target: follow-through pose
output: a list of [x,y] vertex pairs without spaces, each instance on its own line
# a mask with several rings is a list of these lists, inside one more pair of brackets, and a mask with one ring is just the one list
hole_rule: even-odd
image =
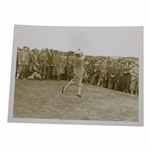
[[64,88],[63,86],[62,93],[63,93],[65,92],[67,88],[71,85],[73,85],[77,84],[78,90],[77,96],[81,97],[81,92],[82,82],[82,78],[84,71],[84,64],[85,54],[84,56],[83,52],[82,53],[80,49],[79,49],[74,52],[75,56],[74,57],[74,72],[73,79],[70,81],[68,83]]

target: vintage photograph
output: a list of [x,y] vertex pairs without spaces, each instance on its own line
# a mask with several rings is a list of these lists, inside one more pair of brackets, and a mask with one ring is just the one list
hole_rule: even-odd
[[87,27],[49,26],[14,25],[14,31],[11,80],[10,87],[9,109],[8,118],[8,122],[45,123],[77,124],[110,125],[124,125],[143,126],[143,27],[139,26],[127,27]]

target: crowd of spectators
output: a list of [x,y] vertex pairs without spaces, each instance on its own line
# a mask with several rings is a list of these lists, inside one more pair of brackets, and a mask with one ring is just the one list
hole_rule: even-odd
[[[31,80],[58,80],[56,81],[65,80],[71,80],[73,76],[74,57],[74,53],[73,51],[65,52],[58,50],[57,50],[46,48],[39,50],[35,48],[31,50],[28,46],[24,46],[23,48],[18,47],[17,49],[16,68],[16,79]],[[138,95],[139,91],[139,85],[138,87],[139,79],[139,65],[138,61],[135,61],[131,59],[125,59],[127,58],[119,59],[115,59],[110,57],[106,57],[100,58],[96,60],[86,57],[85,56],[84,65],[85,70],[83,76],[83,81],[84,83],[93,85],[98,86],[112,90],[120,91],[130,93],[133,95]]]

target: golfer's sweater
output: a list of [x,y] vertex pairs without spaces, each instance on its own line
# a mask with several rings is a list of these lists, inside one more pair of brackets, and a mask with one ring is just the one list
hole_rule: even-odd
[[80,56],[82,57],[78,57],[74,56],[74,69],[79,71],[83,71],[84,69],[84,63],[85,55]]

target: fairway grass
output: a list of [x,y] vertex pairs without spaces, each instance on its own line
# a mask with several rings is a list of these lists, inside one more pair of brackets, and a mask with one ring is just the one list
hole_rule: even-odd
[[54,119],[77,120],[88,120],[111,121],[125,121],[138,122],[138,96],[132,96],[127,93],[116,91],[87,84],[83,84],[82,91],[82,98],[76,96],[77,92],[77,86],[70,86],[64,94],[61,93],[62,87],[67,84],[67,81],[52,81],[54,80],[46,81],[42,81],[34,80],[36,81],[25,80],[25,81],[18,79],[15,83],[15,94],[14,103],[13,118],[25,118]]

